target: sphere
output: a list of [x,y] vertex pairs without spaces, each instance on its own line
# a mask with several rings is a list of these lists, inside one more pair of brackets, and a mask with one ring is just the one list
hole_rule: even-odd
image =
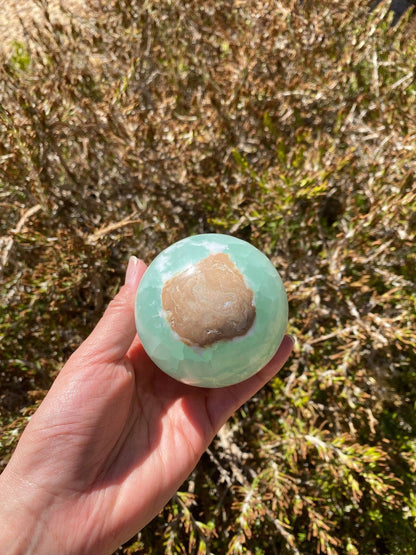
[[160,369],[177,380],[190,385],[204,387],[223,387],[243,381],[258,372],[274,355],[283,338],[287,326],[288,310],[287,296],[281,278],[273,265],[265,255],[249,243],[234,237],[220,234],[203,234],[188,237],[173,244],[159,254],[149,266],[140,283],[136,298],[135,315],[137,331],[145,351]]

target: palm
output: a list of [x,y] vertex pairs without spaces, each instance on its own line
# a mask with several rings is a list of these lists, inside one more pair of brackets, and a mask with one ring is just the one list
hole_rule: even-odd
[[225,388],[213,389],[196,388],[179,383],[159,370],[146,355],[135,332],[131,305],[135,289],[131,287],[121,292],[94,331],[64,367],[25,431],[8,468],[8,480],[23,482],[25,503],[31,515],[43,514],[42,524],[48,531],[47,539],[57,552],[109,553],[132,536],[156,515],[190,473],[214,435],[231,414],[268,381],[283,365],[291,351],[292,341],[286,337],[274,358],[263,370],[245,382]]
[[[106,525],[108,533],[113,528],[119,531],[130,519],[132,528],[123,539],[128,538],[158,513],[193,469],[205,449],[221,425],[239,405],[263,384],[265,376],[259,376],[251,382],[228,388],[216,389],[196,388],[182,384],[162,373],[148,358],[139,344],[130,350],[130,359],[134,368],[135,381],[129,391],[132,401],[128,412],[121,418],[119,430],[114,434],[115,446],[107,459],[105,473],[100,473],[97,484],[102,492],[121,481],[121,487],[113,491],[117,501],[104,495],[108,502],[118,507],[118,511],[112,513],[113,522]],[[276,371],[270,366],[265,373]]]

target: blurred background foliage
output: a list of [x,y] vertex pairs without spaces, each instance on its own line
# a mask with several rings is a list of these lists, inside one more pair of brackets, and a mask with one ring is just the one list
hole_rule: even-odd
[[368,3],[355,0],[278,1],[234,0],[175,1],[93,0],[80,11],[36,0],[42,19],[22,21],[24,33],[3,51],[0,72],[0,280],[0,462],[4,467],[21,431],[66,359],[93,327],[122,282],[128,256],[134,253],[148,262],[165,246],[189,234],[211,232],[229,233],[252,242],[269,256],[285,280],[290,303],[289,331],[297,337],[296,349],[285,369],[222,429],[188,480],[159,517],[116,553],[125,554],[412,554],[416,552],[416,353],[416,187],[416,133],[415,28],[410,14],[392,27],[392,16],[385,1],[370,13]]

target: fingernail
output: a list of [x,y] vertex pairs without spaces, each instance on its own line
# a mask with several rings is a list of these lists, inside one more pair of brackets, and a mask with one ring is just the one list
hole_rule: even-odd
[[292,342],[293,346],[296,346],[297,342],[297,340],[296,336],[295,336],[291,334],[287,334],[287,335]]
[[137,265],[139,261],[137,257],[135,256],[131,256],[129,260],[126,272],[125,279],[125,285],[132,285],[135,281],[135,277]]

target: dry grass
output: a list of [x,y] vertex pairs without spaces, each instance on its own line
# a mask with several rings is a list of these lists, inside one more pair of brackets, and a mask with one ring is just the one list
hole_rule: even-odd
[[[16,41],[24,41],[28,36],[34,23],[43,26],[43,22],[45,17],[44,11],[40,2],[36,0],[0,0],[0,36],[1,40],[0,47],[4,55],[9,55],[13,50]],[[66,12],[69,12],[79,20],[87,17],[88,11],[88,7],[80,0],[66,0],[64,4],[59,0],[48,0],[47,4],[48,12],[55,20],[59,20],[64,25],[68,24],[69,19]]]
[[120,284],[128,255],[134,252],[149,262],[162,247],[190,233],[221,231],[247,239],[267,253],[283,274],[290,300],[290,331],[299,338],[295,353],[285,370],[223,429],[195,471],[163,513],[119,553],[243,553],[410,554],[416,551],[414,476],[416,468],[416,292],[416,191],[416,127],[415,40],[406,21],[391,30],[386,6],[369,16],[366,5],[354,0],[309,3],[285,2],[143,2],[116,0],[107,3],[91,2],[87,18],[67,16],[68,25],[46,12],[43,24],[32,26],[27,44],[16,43],[3,60],[0,85],[0,183],[1,227],[0,390],[2,435],[0,453],[4,465],[23,427],[67,357],[91,329]]

